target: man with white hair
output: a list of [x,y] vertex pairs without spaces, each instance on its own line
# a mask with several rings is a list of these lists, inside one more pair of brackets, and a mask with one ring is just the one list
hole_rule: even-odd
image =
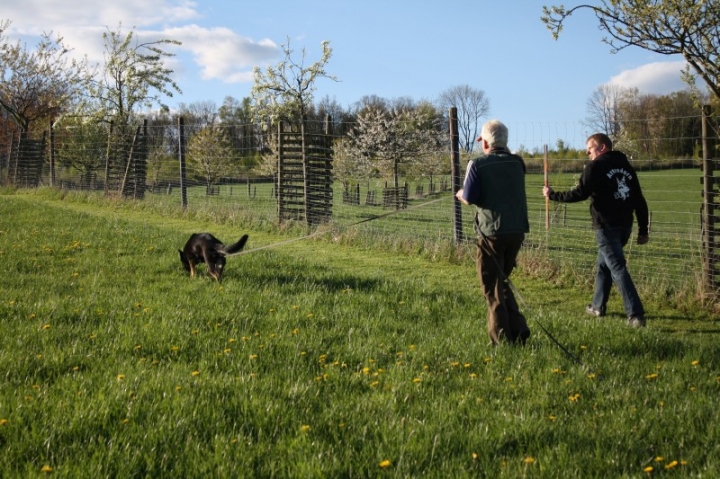
[[508,128],[499,120],[492,120],[485,123],[477,140],[482,146],[483,154],[468,163],[463,186],[456,194],[456,198],[464,204],[477,206],[474,224],[477,235],[477,269],[480,282],[488,306],[487,317],[488,332],[493,346],[503,342],[524,344],[531,334],[525,318],[520,311],[509,282],[509,277],[516,264],[516,259],[529,228],[525,183],[525,163],[520,156],[510,153],[507,147],[508,139]]

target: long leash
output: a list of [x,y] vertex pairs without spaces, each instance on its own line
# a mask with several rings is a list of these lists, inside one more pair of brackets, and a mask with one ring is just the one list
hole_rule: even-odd
[[[509,286],[516,298],[520,303],[526,315],[531,317],[535,323],[548,337],[554,344],[570,358],[586,370],[600,378],[604,377],[602,375],[595,372],[593,368],[591,368],[584,363],[575,355],[568,350],[560,341],[555,338],[536,316],[532,314],[525,300],[516,286],[504,272],[499,263],[495,255],[491,254],[497,268],[503,280],[507,282]],[[480,232],[484,240],[487,236]],[[483,242],[483,244],[487,244],[487,242]]]
[[[395,210],[351,223],[343,227],[348,228],[396,214],[405,212],[422,207],[453,197],[454,196],[444,196],[420,204],[399,210]],[[314,233],[299,237],[247,250],[242,251],[230,256],[237,256],[251,253],[262,250],[276,247],[330,233],[332,229],[319,231]]]

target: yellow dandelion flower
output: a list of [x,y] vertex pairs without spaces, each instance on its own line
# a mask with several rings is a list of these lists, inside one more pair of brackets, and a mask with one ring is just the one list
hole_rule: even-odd
[[485,357],[483,360],[484,363],[487,364],[491,362],[492,360],[493,359],[489,357]]
[[232,351],[231,350],[230,348],[226,348],[222,351],[226,354],[228,354]]
[[556,416],[552,415],[551,415],[547,418],[551,421],[555,421],[557,418]]
[[700,363],[700,361],[699,360],[695,360],[690,363],[694,366],[698,366]]
[[195,329],[197,330],[192,330],[191,333],[193,335],[198,335],[199,331],[200,330]]
[[236,341],[236,339],[234,338],[229,338],[228,342],[231,343],[235,343]]
[[49,473],[53,472],[53,468],[48,465],[44,465],[41,469],[41,472],[45,473]]
[[276,312],[275,311],[275,310],[274,308],[270,308],[269,312],[272,313]]
[[126,418],[122,420],[122,424],[127,424],[131,421],[127,418]]
[[417,348],[416,347],[414,344],[411,344],[409,347],[410,350],[413,351]]
[[471,363],[464,363],[463,365],[464,369],[465,367],[466,369],[471,367]]
[[302,425],[300,428],[300,429],[302,432],[306,432],[310,431],[311,427],[308,425]]
[[191,376],[196,376],[200,375],[200,372],[196,370],[192,372],[191,371]]
[[379,467],[384,468],[390,467],[391,465],[391,461],[387,460],[384,460],[379,463]]
[[182,388],[180,385],[177,385],[175,388],[175,389],[178,393]]
[[420,378],[415,378],[411,381],[413,381],[413,383],[421,383],[422,381],[422,379]]
[[135,351],[142,349],[142,346],[140,345],[136,345],[134,348]]
[[299,330],[300,329],[296,328],[292,330],[292,334],[295,335],[299,334]]
[[646,473],[650,473],[654,471],[654,468],[652,466],[648,466],[643,469],[643,471]]
[[175,352],[179,350],[180,349],[179,346],[171,346],[171,351]]
[[314,313],[310,312],[306,314],[306,318],[307,317],[309,318],[314,316]]
[[473,460],[477,460],[479,456],[478,455],[476,452],[473,452],[471,455],[471,456]]
[[450,363],[451,367],[456,368],[454,367],[458,367],[460,363],[455,361]]
[[587,375],[588,379],[592,379],[591,380],[596,378],[596,375],[593,373]]
[[656,373],[651,373],[653,374],[648,374],[646,377],[646,379],[653,380],[658,378],[658,374]]
[[117,380],[119,381],[124,380],[126,376],[123,374],[118,374],[117,376]]
[[254,360],[257,359],[258,355],[256,354],[250,354],[249,357],[250,360]]
[[405,301],[400,301],[399,304],[402,305],[406,304]]
[[664,457],[660,456],[658,456],[654,459],[656,463],[657,462],[662,462],[664,461]]
[[586,350],[587,348],[587,346],[585,345],[581,345],[580,348],[582,350]]
[[370,373],[370,369],[369,367],[365,367],[362,369],[362,373],[365,375],[369,375]]
[[671,469],[677,466],[678,465],[678,461],[674,460],[669,463],[665,465],[665,469]]
[[51,326],[50,324],[46,324],[42,326],[42,329],[44,330],[48,330],[52,327]]
[[526,464],[531,464],[535,463],[535,459],[532,457],[528,456],[524,458],[523,461]]
[[0,426],[4,426],[8,424],[9,421],[5,418],[1,418],[3,419],[0,419]]
[[374,381],[370,383],[370,387],[376,387],[380,384],[379,381]]
[[476,373],[472,373],[468,376],[472,379],[477,379],[477,375]]

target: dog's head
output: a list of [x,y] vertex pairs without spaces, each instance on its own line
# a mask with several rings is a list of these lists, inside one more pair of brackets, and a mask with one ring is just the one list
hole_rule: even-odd
[[178,250],[180,257],[181,262],[185,270],[189,272],[191,271],[191,269],[188,258],[182,250]]
[[216,254],[218,255],[213,255],[212,259],[207,265],[207,273],[212,277],[218,281],[218,283],[221,283],[225,265],[226,264],[226,260],[225,256],[221,254]]

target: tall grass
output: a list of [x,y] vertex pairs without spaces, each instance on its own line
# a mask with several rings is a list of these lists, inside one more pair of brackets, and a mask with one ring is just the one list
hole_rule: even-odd
[[[96,200],[37,194],[0,195],[1,324],[0,347],[0,437],[2,477],[35,477],[44,470],[61,477],[381,477],[638,477],[648,473],[714,477],[720,472],[717,403],[720,381],[717,319],[696,312],[688,314],[649,302],[649,327],[639,331],[626,327],[616,295],[604,320],[583,316],[589,290],[566,288],[519,273],[513,278],[527,304],[532,336],[526,348],[489,346],[485,326],[485,309],[471,260],[452,263],[318,239],[251,251],[283,240],[273,231],[193,217],[130,208]],[[248,253],[230,258],[222,286],[203,276],[191,280],[180,267],[177,251],[190,233],[206,229],[227,242],[249,232]],[[546,327],[582,364],[565,355],[538,326]]]

